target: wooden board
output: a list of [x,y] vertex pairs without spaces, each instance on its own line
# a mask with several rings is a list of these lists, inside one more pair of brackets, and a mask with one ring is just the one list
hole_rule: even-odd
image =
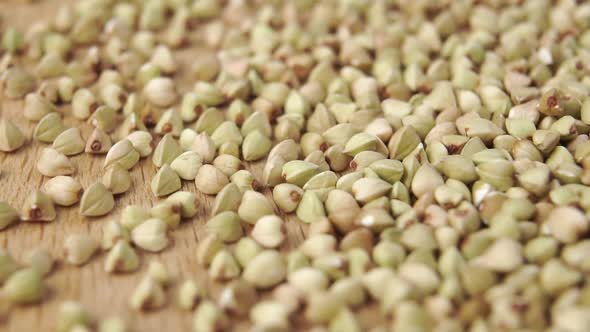
[[[198,216],[185,222],[171,234],[172,244],[160,254],[141,253],[141,268],[139,273],[112,275],[103,270],[104,253],[100,253],[89,263],[81,267],[74,267],[60,263],[46,281],[51,290],[41,305],[14,308],[0,325],[0,331],[54,331],[56,313],[61,302],[67,300],[79,301],[98,318],[117,316],[124,318],[133,331],[190,331],[192,327],[192,313],[179,311],[173,304],[176,286],[167,289],[168,305],[162,310],[140,314],[128,307],[128,299],[145,271],[149,260],[158,259],[165,263],[178,282],[192,277],[207,288],[216,300],[220,285],[209,281],[205,270],[196,263],[195,254],[198,242],[205,236],[205,225],[213,198],[199,193],[201,207]],[[0,247],[6,249],[19,260],[28,249],[40,246],[50,250],[59,260],[63,255],[63,241],[69,234],[89,233],[98,240],[102,237],[102,225],[108,220],[118,218],[122,208],[130,204],[139,204],[147,208],[157,201],[148,187],[156,169],[148,157],[131,170],[134,185],[130,191],[117,197],[115,210],[104,218],[84,218],[78,214],[78,205],[68,208],[58,208],[57,220],[47,224],[23,223],[0,232]],[[13,206],[19,208],[30,193],[48,180],[36,170],[36,161],[44,145],[31,139],[34,126],[22,116],[23,102],[7,100],[0,95],[3,110],[0,116],[10,118],[26,133],[28,140],[26,145],[14,153],[0,153],[0,201],[6,201]],[[51,18],[60,4],[67,2],[58,0],[27,4],[13,0],[0,1],[0,14],[2,18],[2,26],[16,26],[26,31],[26,27],[37,20]],[[71,158],[77,169],[75,176],[85,188],[97,180],[103,174],[102,163],[105,158],[83,154]],[[181,49],[176,55],[183,66],[174,79],[183,83],[179,89],[184,92],[191,88],[188,66],[191,58],[199,49]],[[287,220],[288,240],[281,249],[285,251],[298,245],[304,237],[305,227],[294,218],[285,216]],[[68,107],[61,107],[67,125],[82,127],[86,138],[92,129],[88,124],[72,118]],[[360,316],[364,326],[372,326],[378,321],[375,309],[363,309]],[[247,321],[234,319],[234,330],[245,330],[248,325]],[[247,165],[256,176],[260,177],[262,162],[255,165]],[[194,183],[185,181],[182,190],[197,192]],[[302,330],[306,324],[299,317],[297,330]]]

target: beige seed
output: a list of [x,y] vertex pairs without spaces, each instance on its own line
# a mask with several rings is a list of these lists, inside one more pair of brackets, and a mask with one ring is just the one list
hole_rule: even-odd
[[230,177],[242,168],[242,162],[239,158],[232,155],[226,154],[220,154],[213,160],[213,165],[229,177]]
[[503,272],[510,272],[521,266],[523,262],[522,245],[516,241],[508,239],[499,239],[489,246],[482,255],[474,259],[473,263],[479,266],[485,267],[494,271]]
[[551,213],[547,216],[546,223],[552,235],[561,242],[566,243],[574,243],[588,231],[589,226],[587,217],[581,212],[572,207],[557,207],[551,211]]
[[255,304],[252,308],[249,315],[251,321],[255,324],[256,328],[276,330],[289,330],[289,311],[287,306],[280,302],[275,300],[264,300],[266,301],[261,301]]
[[85,234],[74,234],[67,237],[64,243],[64,256],[66,262],[70,264],[77,265],[82,265],[88,262],[93,255],[98,249],[98,244],[96,240],[90,236]]
[[308,300],[308,304],[304,314],[306,318],[310,321],[314,323],[319,323],[328,322],[337,315],[340,310],[344,305],[344,304],[340,302],[336,296],[331,293],[327,292],[319,292],[311,295]]
[[37,168],[40,173],[46,176],[51,177],[67,175],[73,174],[75,170],[73,163],[62,153],[52,148],[44,148],[41,153],[37,162]]
[[196,282],[192,280],[185,280],[180,286],[178,290],[177,300],[177,304],[181,309],[186,310],[193,310],[196,306],[198,302],[202,295],[202,291]]
[[110,137],[103,130],[99,128],[95,128],[91,134],[86,142],[86,145],[84,151],[90,154],[106,154],[111,149],[112,145],[112,141]]
[[56,111],[56,107],[49,101],[39,93],[29,93],[25,98],[24,112],[23,114],[28,120],[33,121],[39,121],[48,114]]
[[144,158],[148,156],[152,153],[153,149],[152,144],[152,138],[151,134],[145,131],[134,131],[127,136],[127,140],[129,140],[133,146],[136,151],[140,154],[140,157]]
[[226,281],[231,280],[237,278],[240,274],[240,267],[232,253],[227,250],[222,249],[214,256],[209,267],[208,273],[210,277],[214,280],[219,281]]
[[375,178],[362,178],[353,183],[352,187],[352,191],[354,195],[355,199],[361,203],[366,203],[382,196],[390,190],[391,190],[391,185],[383,180]]
[[110,317],[100,321],[98,329],[99,332],[124,332],[128,331],[128,329],[123,319],[116,317]]
[[21,218],[23,221],[40,222],[46,222],[54,220],[56,217],[56,213],[53,202],[49,196],[44,193],[40,191],[36,191],[30,196],[24,204],[21,214]]
[[283,183],[276,186],[273,190],[273,198],[275,202],[278,206],[283,212],[288,213],[295,211],[303,195],[303,190],[299,187],[295,185],[286,183]]
[[93,323],[94,319],[86,310],[80,303],[72,301],[65,301],[60,304],[59,309],[57,315],[57,326],[56,328],[58,332],[65,332],[70,331],[77,326],[85,327]]
[[108,221],[103,227],[103,234],[101,244],[101,248],[104,250],[108,250],[112,248],[119,240],[123,240],[129,242],[130,240],[130,236],[129,231],[125,228],[119,223],[115,221]]
[[168,228],[172,229],[176,228],[180,224],[181,218],[181,207],[180,203],[175,202],[167,200],[158,203],[153,206],[150,210],[150,215],[154,218],[159,219],[163,221],[167,224]]
[[288,283],[300,292],[308,296],[314,293],[323,291],[327,290],[330,281],[327,275],[322,271],[318,269],[310,267],[303,267],[289,274],[288,278]]
[[265,289],[276,285],[285,279],[287,272],[285,262],[282,256],[277,251],[271,250],[265,250],[256,255],[248,264],[244,270],[243,274],[243,278],[258,288]]
[[172,105],[177,98],[177,94],[175,86],[173,80],[169,78],[161,77],[157,77],[150,80],[145,86],[143,92],[148,101],[159,107],[168,107]]
[[104,264],[104,270],[109,273],[120,272],[131,272],[136,270],[139,266],[139,258],[135,252],[135,250],[130,246],[128,242],[120,238],[110,250],[105,259]]
[[145,221],[135,227],[131,232],[131,238],[134,244],[147,251],[154,252],[162,251],[168,244],[169,240],[167,234],[167,226],[165,222],[159,219],[152,218]]
[[268,248],[275,248],[281,245],[285,239],[286,235],[285,230],[282,219],[277,216],[272,215],[268,215],[261,218],[257,221],[252,230],[251,234],[252,238],[258,242],[262,246]]
[[172,53],[168,47],[163,45],[158,45],[154,50],[150,62],[151,63],[160,69],[163,73],[167,74],[171,74],[175,72],[177,68],[177,65]]
[[151,276],[155,280],[165,287],[169,286],[173,282],[173,278],[165,265],[161,261],[157,260],[153,260],[149,263],[147,274]]
[[46,182],[43,186],[43,192],[47,194],[52,200],[56,204],[64,206],[70,206],[78,202],[82,195],[82,187],[80,183],[72,177],[66,176],[56,176]]
[[176,137],[180,136],[181,132],[183,128],[183,124],[182,120],[177,112],[173,109],[169,109],[162,114],[154,129],[154,133],[161,135],[168,134],[168,133]]
[[228,328],[230,322],[226,314],[212,302],[210,300],[206,300],[201,302],[195,311],[193,321],[193,331],[222,331]]
[[75,82],[72,78],[65,76],[58,78],[57,84],[57,88],[59,96],[59,98],[62,102],[66,102],[68,103],[72,101],[74,93],[75,93],[76,89],[76,84]]
[[191,151],[195,152],[200,155],[205,163],[211,163],[214,159],[216,155],[216,148],[215,144],[209,135],[205,132],[200,132],[194,139],[190,148]]
[[198,190],[206,194],[211,195],[219,193],[225,185],[229,183],[229,179],[225,174],[215,167],[211,165],[205,164],[200,167],[195,178],[195,183]]
[[72,98],[72,113],[74,117],[84,120],[89,118],[90,116],[98,107],[97,101],[93,93],[89,90],[83,88],[77,90],[74,94]]
[[182,131],[179,138],[179,143],[181,147],[184,151],[186,151],[190,150],[192,146],[194,141],[198,134],[197,133],[194,129],[190,128],[186,128],[182,130]]
[[130,305],[133,309],[138,310],[152,310],[161,308],[165,303],[166,299],[164,290],[162,286],[158,282],[148,275],[141,280],[135,289],[130,299]]
[[233,281],[223,288],[220,294],[218,303],[221,308],[230,313],[240,316],[247,314],[255,303],[257,299],[257,293],[255,288],[249,283],[241,279]]
[[191,218],[197,214],[199,207],[199,201],[195,193],[184,191],[179,191],[174,193],[167,198],[167,201],[179,204],[181,209],[181,214],[182,218]]

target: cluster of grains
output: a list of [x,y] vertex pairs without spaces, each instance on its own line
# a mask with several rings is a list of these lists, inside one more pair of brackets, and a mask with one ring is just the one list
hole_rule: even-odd
[[[289,331],[303,322],[314,331],[351,332],[361,331],[468,332],[515,331],[587,332],[590,328],[590,123],[590,2],[567,0],[437,0],[293,0],[289,1],[201,0],[82,0],[61,8],[50,22],[33,24],[26,32],[4,26],[1,39],[0,86],[3,98],[23,100],[22,116],[35,124],[32,141],[6,116],[0,113],[0,149],[7,159],[26,144],[43,145],[35,158],[38,172],[49,179],[23,203],[21,212],[0,201],[0,230],[21,222],[50,222],[56,219],[56,206],[79,205],[79,215],[90,217],[106,216],[114,209],[117,197],[141,185],[162,199],[149,208],[132,204],[104,225],[102,240],[91,234],[68,234],[62,257],[67,264],[83,265],[103,252],[106,273],[132,273],[140,268],[143,252],[165,251],[178,224],[206,216],[207,237],[200,240],[193,262],[206,269],[209,279],[223,284],[218,295],[191,278],[176,283],[162,262],[153,260],[128,301],[135,310],[158,310],[169,304],[194,312],[194,332],[224,331],[246,317],[255,331]],[[15,305],[42,302],[46,288],[44,278],[52,270],[53,258],[46,250],[33,249],[20,264],[7,251],[0,251],[1,295]],[[123,319],[97,320],[76,302],[65,302],[58,313],[58,331],[126,331]],[[75,177],[79,171],[70,156],[84,153],[103,164],[102,177],[85,189]],[[158,170],[150,183],[134,183],[130,174],[138,163]],[[301,223],[306,235],[301,243],[288,243],[287,223]],[[187,180],[214,202],[207,212],[195,192],[180,191]],[[359,319],[358,311],[370,305],[381,318],[371,323]],[[193,46],[189,67],[181,65],[176,51]],[[94,129],[89,135],[64,123],[65,116]],[[167,287],[177,287],[177,300],[167,300]],[[187,89],[177,80],[181,72],[192,81]],[[249,169],[260,164],[261,175]]]

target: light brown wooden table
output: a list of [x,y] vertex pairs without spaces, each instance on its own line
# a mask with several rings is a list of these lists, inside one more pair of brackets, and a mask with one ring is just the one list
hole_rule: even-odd
[[[0,325],[0,331],[26,332],[31,331],[53,331],[57,311],[61,302],[67,300],[77,300],[99,319],[115,315],[124,318],[133,331],[141,332],[158,331],[192,331],[192,313],[179,311],[173,304],[177,284],[167,290],[168,304],[164,309],[152,312],[139,313],[129,308],[128,299],[145,271],[150,260],[157,259],[163,261],[178,282],[191,277],[208,288],[214,299],[222,286],[207,279],[207,271],[197,264],[195,255],[198,242],[205,236],[205,227],[213,197],[198,193],[202,205],[197,217],[183,222],[171,235],[172,241],[170,246],[160,254],[141,253],[141,269],[136,273],[110,275],[103,270],[104,253],[97,254],[87,265],[75,267],[60,263],[46,280],[50,292],[40,305],[21,307],[11,310]],[[86,218],[79,215],[77,205],[67,208],[59,207],[56,220],[47,224],[31,223],[21,223],[0,233],[0,247],[6,249],[20,261],[26,250],[40,246],[47,249],[60,260],[63,256],[63,241],[71,233],[89,233],[98,240],[102,235],[102,227],[107,220],[117,219],[123,207],[130,204],[138,204],[148,208],[157,200],[148,186],[156,171],[149,156],[131,170],[134,185],[130,191],[116,197],[116,208],[103,218]],[[45,145],[32,140],[34,125],[22,116],[23,102],[8,100],[0,95],[0,99],[3,110],[0,116],[9,118],[22,129],[28,138],[26,145],[14,153],[0,153],[0,201],[6,201],[18,209],[31,192],[48,180],[36,170],[36,160]],[[29,5],[17,0],[0,0],[1,26],[14,26],[24,29],[37,20],[51,18],[59,5],[70,1],[48,0]],[[82,154],[71,158],[77,169],[75,176],[85,188],[99,179],[103,173],[102,164],[104,157]],[[286,251],[298,245],[304,237],[306,227],[292,217],[286,215],[288,239],[281,249]],[[90,125],[72,118],[68,107],[64,105],[61,109],[67,125],[81,127],[86,138],[91,130]],[[361,310],[360,316],[364,326],[371,326],[379,321],[376,308]],[[174,78],[182,83],[181,92],[187,91],[192,85],[187,67],[183,67]],[[176,51],[177,59],[185,66],[189,64],[191,56],[199,50],[193,48]],[[234,319],[234,330],[245,330],[248,325],[247,321]],[[260,178],[263,162],[247,166]],[[193,182],[184,181],[182,190],[197,192]],[[303,330],[307,326],[300,317],[297,321],[297,330]]]

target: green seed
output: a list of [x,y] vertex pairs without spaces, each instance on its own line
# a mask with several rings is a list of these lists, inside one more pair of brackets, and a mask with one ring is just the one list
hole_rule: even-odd
[[206,226],[208,233],[216,235],[221,241],[226,242],[233,242],[237,241],[241,236],[242,238],[243,232],[240,223],[240,218],[236,212],[230,211],[227,211],[219,213],[212,218],[208,220]]
[[133,309],[138,310],[149,310],[158,309],[164,305],[166,300],[164,291],[160,283],[159,283],[150,276],[148,275],[142,279],[135,289],[130,299],[130,305]]
[[170,134],[166,134],[160,141],[156,147],[153,153],[152,160],[156,167],[161,167],[166,164],[170,165],[178,156],[182,154],[182,150],[177,141]]
[[255,224],[261,217],[268,215],[274,214],[274,210],[269,200],[262,194],[258,192],[252,190],[248,190],[243,194],[241,203],[238,209],[238,214],[240,218],[246,222],[251,224]]
[[40,273],[34,269],[23,269],[12,274],[5,282],[2,290],[8,300],[16,304],[27,304],[40,302],[43,296],[45,287]]
[[4,93],[8,98],[13,99],[18,99],[23,97],[33,91],[35,87],[35,80],[33,76],[29,73],[23,69],[17,66],[13,66],[7,69],[0,77],[0,81],[2,81],[3,89]]
[[104,266],[105,271],[109,273],[118,272],[131,272],[136,270],[139,266],[139,258],[133,249],[126,240],[119,239],[110,250],[105,259]]
[[25,138],[20,129],[16,126],[8,119],[2,119],[0,122],[0,151],[11,152],[16,150],[23,146],[25,142]]
[[7,203],[5,202],[0,202],[0,230],[2,230],[6,228],[12,224],[17,222],[19,221],[19,217],[18,212]]
[[212,302],[208,300],[201,302],[195,311],[193,321],[193,327],[194,331],[212,332],[222,330],[228,327],[230,323],[228,318],[225,313]]
[[202,159],[200,155],[195,152],[191,151],[187,151],[175,158],[170,165],[170,166],[182,179],[187,180],[194,180],[200,167],[202,164]]
[[107,189],[105,185],[97,181],[85,190],[80,201],[80,212],[83,216],[94,217],[101,216],[109,213],[113,209],[115,204],[113,194]]
[[270,150],[272,146],[270,139],[259,131],[256,130],[249,133],[244,139],[242,146],[242,153],[244,160],[249,161],[253,161],[258,160],[266,156]]
[[147,209],[140,206],[134,205],[128,205],[122,210],[120,220],[121,225],[125,227],[127,230],[131,230],[151,217]]
[[35,128],[33,135],[35,139],[45,143],[52,143],[55,139],[59,135],[66,129],[59,114],[55,112],[51,112],[43,116]]
[[125,192],[129,190],[132,184],[131,174],[124,168],[122,167],[120,163],[115,163],[108,167],[104,175],[103,174],[102,182],[108,190],[114,194],[120,194]]
[[296,210],[297,217],[306,223],[312,223],[317,221],[321,218],[326,216],[324,205],[316,193],[312,191],[305,191],[301,197],[301,200]]
[[217,236],[213,234],[209,234],[206,238],[199,242],[197,250],[197,259],[198,263],[204,266],[209,266],[215,255],[224,248],[223,242],[217,238]]
[[104,319],[100,321],[98,331],[101,332],[126,332],[127,328],[123,320],[117,317],[112,317],[110,318]]
[[191,280],[185,280],[180,286],[178,292],[177,299],[177,303],[180,308],[184,310],[191,310],[195,308],[199,300],[203,294],[201,293],[203,292],[195,281]]
[[160,168],[152,180],[151,185],[152,192],[158,197],[166,196],[179,190],[182,184],[179,176],[168,164],[164,164],[162,168]]
[[0,248],[0,283],[4,283],[8,278],[18,270],[18,264],[8,252]]

